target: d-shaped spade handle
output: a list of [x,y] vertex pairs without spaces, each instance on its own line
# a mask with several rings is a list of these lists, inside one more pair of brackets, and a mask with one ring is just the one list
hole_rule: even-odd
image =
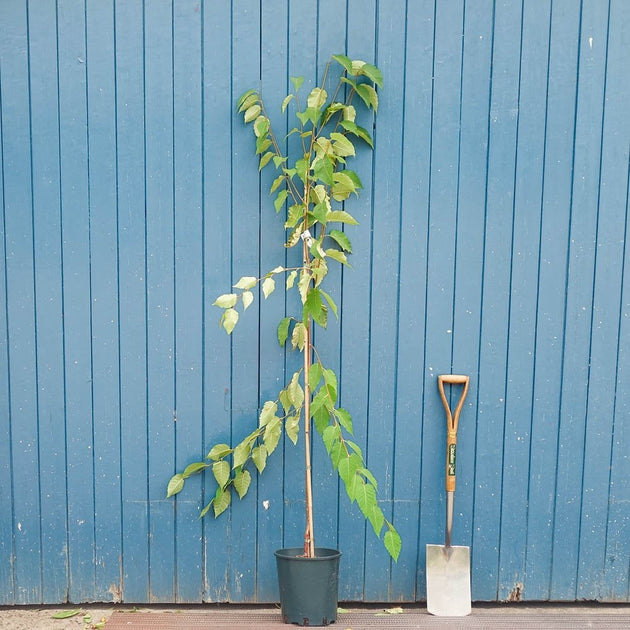
[[[440,396],[446,412],[447,428],[447,447],[446,470],[446,492],[454,492],[456,484],[456,461],[457,433],[460,414],[468,391],[469,383],[469,377],[465,375],[438,375],[438,385]],[[444,384],[453,385],[464,385],[458,402],[453,413],[451,411],[444,390]]]

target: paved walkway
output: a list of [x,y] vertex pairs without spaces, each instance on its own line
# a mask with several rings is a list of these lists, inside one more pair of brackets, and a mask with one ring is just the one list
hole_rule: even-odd
[[[368,606],[358,606],[339,614],[337,621],[332,627],[342,630],[373,630],[377,628],[407,630],[423,628],[514,630],[522,629],[577,630],[582,628],[621,629],[630,630],[630,605],[536,605],[520,604],[516,605],[476,605],[471,616],[454,618],[436,617],[429,615],[424,607],[409,605],[385,610],[381,608]],[[275,608],[209,607],[165,611],[155,610],[136,612],[116,611],[107,622],[105,630],[183,630],[201,628],[213,630],[267,630],[292,627],[283,624],[279,610]]]

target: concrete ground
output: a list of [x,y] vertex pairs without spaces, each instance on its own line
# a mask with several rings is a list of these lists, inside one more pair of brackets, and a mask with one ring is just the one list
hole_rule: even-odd
[[[172,607],[136,607],[125,605],[102,605],[93,605],[58,607],[0,607],[0,629],[17,630],[182,630],[201,628],[224,630],[285,628],[278,607],[270,606],[212,605]],[[365,630],[396,628],[405,630],[413,628],[490,629],[524,629],[575,630],[582,628],[630,629],[630,604],[538,604],[520,603],[516,604],[475,604],[471,616],[454,618],[434,617],[428,614],[424,606],[410,604],[386,608],[382,605],[342,604],[335,627],[341,630]]]

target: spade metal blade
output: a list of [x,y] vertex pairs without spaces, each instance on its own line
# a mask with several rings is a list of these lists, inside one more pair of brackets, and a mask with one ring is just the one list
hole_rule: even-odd
[[464,616],[471,613],[470,551],[468,546],[450,546],[427,544],[426,549],[427,611],[435,616]]

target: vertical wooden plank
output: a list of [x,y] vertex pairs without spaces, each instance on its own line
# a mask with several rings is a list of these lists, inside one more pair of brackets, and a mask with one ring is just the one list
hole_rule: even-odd
[[[367,464],[379,482],[378,494],[385,517],[391,521],[393,514],[392,495],[395,475],[394,458],[395,439],[383,440],[384,435],[396,436],[395,415],[396,374],[394,370],[382,370],[383,364],[395,366],[398,346],[398,314],[399,292],[397,280],[400,276],[399,259],[401,225],[400,220],[400,171],[402,155],[402,113],[396,91],[391,89],[382,91],[377,117],[373,165],[374,173],[371,229],[372,237],[370,316],[369,366]],[[395,63],[404,55],[404,38],[400,36],[399,27],[405,18],[401,4],[383,3],[377,6],[375,33],[375,47],[376,63],[388,78],[390,85],[403,84],[403,63]],[[366,524],[364,598],[369,601],[387,601],[390,579],[391,559],[369,529]],[[387,135],[378,131],[383,128],[391,130]]]
[[42,602],[49,603],[64,602],[67,596],[68,580],[66,518],[67,509],[65,484],[60,482],[65,477],[64,401],[61,253],[61,232],[59,166],[59,138],[57,96],[57,64],[56,11],[54,1],[38,4],[37,10],[29,10],[29,45],[32,124],[34,247],[37,326],[37,340],[38,418],[40,465],[40,498],[42,518]]
[[122,547],[122,570],[121,583],[122,595],[126,601],[149,601],[149,588],[147,467],[148,447],[147,425],[146,272],[146,211],[145,182],[143,37],[144,33],[143,4],[140,0],[129,2],[125,0],[115,3],[116,134],[118,233],[119,334],[120,368]]
[[472,548],[472,575],[476,576],[475,596],[483,600],[495,600],[498,594],[502,478],[501,474],[504,431],[507,358],[507,340],[509,321],[510,261],[512,247],[514,179],[517,128],[519,60],[521,32],[521,8],[514,4],[497,4],[495,8],[492,60],[492,86],[490,101],[487,189],[484,250],[482,307],[484,316],[481,328],[478,425],[476,452],[476,460],[487,464],[477,470],[475,481],[474,533]]
[[[608,526],[606,540],[605,570],[604,579],[605,591],[601,598],[612,601],[627,602],[630,596],[630,551],[627,542],[630,537],[630,515],[627,508],[630,497],[630,432],[627,421],[627,412],[630,402],[628,389],[624,384],[628,382],[628,341],[630,337],[628,326],[630,310],[628,287],[629,251],[627,238],[630,231],[628,220],[630,213],[630,167],[626,179],[626,223],[624,233],[624,251],[620,315],[617,384],[615,400],[609,503]],[[613,4],[611,8],[611,16],[617,18],[620,5]],[[620,25],[627,24],[628,15],[618,17]],[[612,36],[617,34],[616,28],[611,35],[611,42],[618,42]],[[613,48],[615,56],[619,49]]]
[[[461,120],[458,185],[454,304],[453,343],[452,368],[454,372],[467,374],[471,376],[470,391],[460,419],[458,443],[457,513],[461,521],[457,527],[459,544],[470,545],[473,538],[473,526],[475,475],[478,463],[475,456],[478,411],[479,357],[482,310],[482,279],[487,167],[488,125],[492,43],[492,4],[489,0],[483,6],[470,10],[466,7],[464,18],[464,44],[462,66]],[[472,598],[476,599],[477,575],[472,575]]]
[[174,501],[164,499],[165,471],[174,471],[175,441],[175,344],[174,227],[173,119],[173,42],[172,19],[173,4],[171,0],[159,0],[144,7],[145,139],[146,162],[145,169],[147,223],[146,228],[147,250],[147,340],[148,450],[149,530],[150,534],[149,555],[150,585],[149,602],[173,601],[175,594],[175,550]]
[[624,23],[620,16],[611,12],[607,17],[605,49],[606,59],[605,63],[604,104],[601,135],[602,144],[598,183],[598,219],[594,277],[593,316],[590,333],[591,343],[589,383],[584,459],[589,464],[584,468],[578,574],[578,598],[605,599],[612,588],[605,582],[607,536],[611,503],[611,482],[615,404],[618,383],[617,379],[624,251],[625,245],[621,237],[626,228],[627,183],[630,129],[626,106],[630,93],[628,82],[619,78],[628,76],[628,59],[621,51],[622,28]]
[[[176,469],[180,469],[191,461],[197,461],[205,456],[202,438],[202,290],[203,286],[202,265],[203,261],[202,172],[202,102],[201,11],[198,1],[177,2],[174,6],[174,105],[175,249],[176,385]],[[176,531],[176,601],[196,602],[201,600],[203,587],[202,576],[203,555],[201,522],[191,514],[192,510],[177,510]],[[187,497],[192,505],[198,505],[200,496],[200,479],[196,477]]]
[[[0,444],[0,472],[6,480],[12,480],[12,433],[11,429],[9,332],[8,321],[8,281],[7,226],[5,200],[5,190],[4,131],[4,110],[2,105],[3,77],[0,75],[0,199],[2,203],[2,237],[0,241],[0,258],[1,262],[0,277],[0,294],[4,300],[0,311],[0,433],[5,437]],[[13,526],[14,518],[13,481],[0,485],[0,502],[5,508],[0,518],[0,587],[1,591],[0,601],[5,605],[15,604],[15,586],[13,566],[14,552],[14,541]]]
[[562,498],[556,502],[551,599],[574,599],[578,593],[578,552],[581,526],[591,526],[581,522],[584,462],[576,453],[584,453],[589,387],[595,246],[597,235],[597,213],[593,210],[598,204],[606,46],[607,4],[583,4],[581,17],[579,58],[571,201],[571,215],[564,357],[561,391],[562,396],[559,437],[556,495]]
[[[204,241],[203,262],[204,315],[203,380],[204,385],[203,416],[204,455],[213,443],[230,443],[231,340],[217,324],[220,316],[217,308],[211,306],[217,296],[226,292],[231,272],[231,209],[232,184],[231,163],[227,160],[228,152],[231,156],[233,113],[231,54],[225,52],[231,51],[232,17],[229,3],[205,3],[203,11],[203,67],[204,71],[203,96],[203,193],[204,197],[203,228]],[[230,539],[230,517],[226,514],[215,522],[210,514],[204,521],[205,586],[204,599],[208,601],[225,601],[229,599]],[[209,474],[204,481],[204,503],[211,499],[217,487]],[[198,498],[193,495],[194,499],[199,506]]]
[[[257,161],[252,154],[251,130],[233,115],[234,132],[232,149],[234,155],[243,157],[233,162],[232,219],[232,275],[234,284],[242,276],[260,276],[260,216],[259,179],[257,175]],[[260,309],[260,293],[256,304],[252,305],[232,338],[232,373],[231,377],[232,443],[237,443],[257,426],[259,391],[258,387],[260,340],[257,325]],[[234,67],[232,103],[246,90],[256,85],[260,77],[260,3],[249,0],[233,6],[233,61]],[[256,530],[256,514],[250,505],[234,502],[231,508],[232,527],[230,535],[233,564],[230,568],[229,583],[231,601],[254,601],[255,593],[256,567],[252,559],[256,557],[256,537],[250,534]],[[258,497],[253,488],[249,501],[257,501]],[[229,289],[224,277],[222,293]]]
[[[424,563],[424,548],[427,543],[439,544],[444,542],[445,512],[445,477],[446,426],[444,409],[438,395],[437,375],[452,373],[452,359],[456,230],[457,224],[457,197],[459,150],[459,135],[462,70],[462,37],[464,30],[464,6],[462,2],[437,5],[434,18],[432,71],[433,87],[431,106],[431,148],[428,198],[429,228],[427,239],[426,294],[427,307],[424,325],[425,338],[423,384],[424,388],[422,446],[422,499],[420,508],[421,530],[421,562]],[[454,528],[455,541],[459,540],[461,521],[457,507]],[[425,591],[425,575],[420,575],[420,590]]]
[[517,123],[517,149],[514,188],[514,234],[511,255],[510,295],[504,441],[503,446],[503,480],[499,580],[499,600],[507,600],[522,597],[525,585],[526,530],[521,525],[527,521],[527,484],[523,481],[529,477],[534,370],[535,329],[538,288],[536,280],[538,275],[540,246],[542,183],[544,153],[545,115],[549,37],[550,3],[533,8],[524,6],[522,20]]
[[557,498],[555,493],[556,459],[560,413],[560,385],[564,331],[564,314],[566,295],[566,268],[570,212],[571,174],[575,104],[575,82],[577,63],[579,13],[574,2],[553,2],[551,15],[546,112],[540,254],[539,258],[535,356],[528,502],[526,576],[523,598],[546,601],[550,596],[550,588],[554,509]]
[[[257,481],[258,500],[257,511],[256,602],[272,602],[278,600],[278,593],[274,550],[282,547],[283,488],[281,483],[283,467],[283,450],[279,447],[269,459],[266,471]],[[289,6],[287,0],[267,0],[261,3],[261,84],[267,110],[277,137],[281,142],[288,130],[286,120],[281,114],[282,100],[289,89],[287,73],[288,61],[288,34],[284,37],[288,21]],[[259,384],[260,392],[259,407],[267,400],[276,400],[279,392],[287,380],[284,367],[284,354],[277,341],[277,324],[285,313],[284,276],[278,275],[276,279],[276,292],[261,306],[260,321],[260,367]],[[270,187],[277,174],[270,166],[261,173],[261,237],[260,270],[264,274],[279,265],[286,265],[282,244],[285,236],[284,222],[286,215],[282,210],[276,214],[269,192]],[[287,441],[286,448],[292,449],[293,445]],[[299,441],[296,451],[304,444]]]
[[[369,413],[368,401],[370,349],[368,344],[370,325],[370,297],[372,244],[371,231],[374,196],[373,187],[373,152],[361,151],[353,158],[352,169],[359,174],[363,185],[359,198],[352,201],[351,213],[359,223],[349,235],[353,244],[352,269],[343,271],[343,282],[340,296],[341,358],[340,363],[342,404],[352,415],[356,442],[367,456]],[[350,601],[364,600],[365,564],[365,542],[367,531],[363,517],[355,506],[347,507],[342,504],[338,528],[339,549],[343,552],[340,570],[340,598]],[[347,5],[347,26],[346,49],[339,51],[353,58],[378,64],[375,45],[376,21],[376,7],[374,2],[359,3],[350,0]],[[372,114],[364,116],[360,125],[370,130]],[[345,495],[340,501],[347,500]]]
[[92,340],[93,364],[95,530],[96,582],[93,598],[120,600],[122,545],[120,491],[120,431],[118,291],[118,233],[116,199],[116,120],[114,50],[114,3],[88,2],[86,6],[87,82],[89,145],[90,240],[92,301]]
[[95,582],[94,547],[94,499],[93,484],[94,464],[91,330],[91,298],[89,232],[90,226],[87,141],[86,60],[84,3],[77,0],[65,0],[58,4],[60,141],[63,255],[64,358],[67,452],[68,529],[70,574],[69,601],[84,601],[92,596]]
[[[405,18],[405,49],[397,63],[403,65],[404,87],[402,117],[402,151],[400,167],[400,254],[398,328],[396,407],[396,425],[401,427],[395,435],[396,471],[394,482],[394,524],[402,538],[403,544],[398,562],[392,565],[391,596],[409,601],[425,597],[417,583],[418,572],[424,580],[423,551],[419,543],[422,425],[424,330],[426,303],[425,285],[426,247],[428,228],[428,196],[431,118],[432,72],[433,45],[426,45],[433,39],[433,2],[407,3]],[[389,107],[398,97],[394,81],[385,75],[383,96],[392,91]]]
[[[317,24],[317,6],[314,0],[308,2],[290,3],[288,15],[288,77],[303,76],[305,80],[300,92],[302,104],[312,88],[316,74]],[[305,525],[304,468],[304,456],[303,441],[294,447],[289,440],[285,440],[284,449],[284,469],[283,473],[284,487],[283,546],[300,548],[303,544]],[[288,352],[286,356],[286,373],[289,377],[303,365],[298,353]],[[299,312],[300,306],[299,296],[292,292],[287,298],[287,312]],[[289,139],[288,148],[293,160],[297,154],[299,141],[294,135]],[[298,251],[288,252],[287,264],[301,265],[301,258]],[[320,544],[320,532],[322,525],[318,519],[317,506],[315,512],[315,545]],[[295,126],[294,108],[290,108],[289,129]],[[319,497],[314,489],[314,502],[318,501]],[[288,84],[288,90],[294,91],[293,84]],[[317,465],[314,461],[313,468]]]
[[[20,470],[24,478],[36,479],[39,473],[38,452],[36,359],[33,248],[33,215],[31,181],[29,67],[28,48],[28,27],[26,6],[15,7],[5,4],[0,7],[0,20],[3,25],[3,36],[0,40],[0,65],[2,69],[2,129],[3,191],[6,303],[5,308],[8,364],[11,368],[8,383],[10,454],[11,470]],[[36,603],[41,600],[41,567],[39,562],[33,562],[34,553],[38,559],[41,550],[40,511],[37,488],[21,486],[15,479],[12,485],[12,509],[7,512],[14,517],[9,526],[12,530],[7,557],[11,567],[8,577],[14,581],[13,602],[21,604]]]

